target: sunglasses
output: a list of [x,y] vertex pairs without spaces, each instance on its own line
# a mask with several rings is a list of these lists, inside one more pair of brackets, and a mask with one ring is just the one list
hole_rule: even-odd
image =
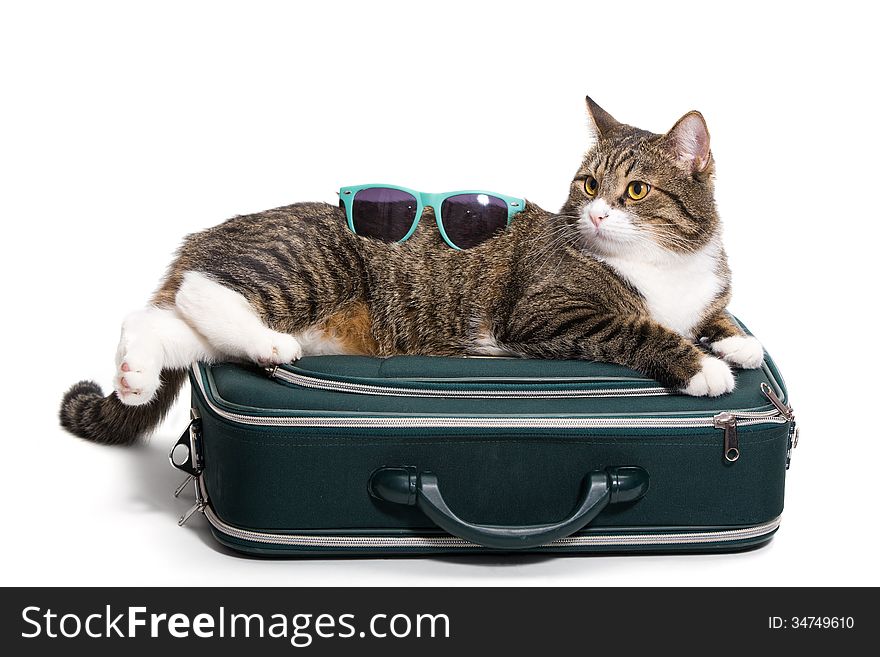
[[340,188],[340,206],[345,208],[349,228],[357,235],[374,238],[387,242],[401,242],[407,240],[415,231],[425,207],[432,207],[441,236],[451,248],[461,250],[471,248],[485,241],[509,225],[515,214],[523,210],[525,203],[523,199],[482,191],[461,191],[431,194],[391,185],[361,185]]

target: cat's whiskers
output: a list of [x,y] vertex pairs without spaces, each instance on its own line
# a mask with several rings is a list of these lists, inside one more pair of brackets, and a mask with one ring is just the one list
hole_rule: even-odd
[[572,230],[562,231],[562,236],[557,238],[553,243],[552,248],[543,250],[547,259],[551,258],[554,254],[558,256],[553,264],[549,265],[553,268],[549,270],[548,277],[555,277],[559,270],[559,268],[566,259],[566,255],[570,249],[575,249],[576,252],[583,254],[582,248],[575,248],[583,245],[583,237],[580,230],[575,226],[568,224],[565,227]]
[[557,250],[565,243],[577,238],[578,236],[577,230],[573,228],[570,224],[564,224],[551,228],[544,244],[537,250],[528,256],[530,262],[552,255],[553,252]]
[[[560,222],[552,225],[546,228],[537,241],[539,244],[538,248],[527,256],[530,261],[543,257],[555,250],[562,244],[578,234],[578,230],[573,224],[566,222]],[[557,215],[558,217],[574,219],[577,217],[569,215]]]
[[678,251],[688,253],[693,253],[697,251],[699,247],[693,241],[674,234],[657,232],[652,231],[652,235],[656,238],[654,245],[663,248],[672,247],[678,249]]
[[648,225],[635,226],[633,230],[621,231],[611,226],[605,226],[602,230],[602,235],[605,240],[619,246],[623,247],[634,256],[645,256],[656,255],[658,248],[672,255],[686,255],[698,251],[700,247],[690,239],[674,233],[656,229],[669,228],[679,228],[678,224],[668,223],[652,223]]

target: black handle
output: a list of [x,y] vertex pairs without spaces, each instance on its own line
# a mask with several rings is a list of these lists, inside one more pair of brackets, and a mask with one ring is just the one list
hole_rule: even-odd
[[482,525],[469,522],[460,518],[448,507],[441,493],[437,476],[429,472],[420,472],[413,466],[379,468],[370,476],[369,491],[372,496],[388,502],[416,506],[439,527],[452,535],[488,548],[507,550],[533,548],[570,535],[585,527],[609,504],[634,501],[641,498],[648,489],[649,476],[644,469],[636,467],[616,467],[588,473],[585,478],[583,493],[573,513],[567,518],[556,523],[537,525],[515,526]]

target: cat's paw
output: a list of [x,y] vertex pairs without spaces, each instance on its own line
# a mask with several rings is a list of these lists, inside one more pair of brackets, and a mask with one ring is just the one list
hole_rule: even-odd
[[114,381],[114,386],[117,397],[126,405],[140,405],[148,403],[153,399],[161,384],[160,376],[161,368],[158,364],[153,363],[148,360],[142,360],[129,354],[123,354],[117,368],[117,372]]
[[686,387],[681,391],[685,394],[693,396],[704,396],[715,397],[732,391],[735,386],[735,380],[729,365],[720,359],[710,356],[704,356],[701,361],[701,370],[691,378]]
[[713,352],[728,362],[746,369],[755,369],[761,366],[764,356],[764,351],[760,342],[754,336],[731,336],[711,344],[711,348]]
[[258,337],[251,342],[248,349],[248,357],[253,361],[263,366],[268,366],[294,362],[302,357],[302,347],[298,339],[289,334],[274,331],[267,329],[264,334]]

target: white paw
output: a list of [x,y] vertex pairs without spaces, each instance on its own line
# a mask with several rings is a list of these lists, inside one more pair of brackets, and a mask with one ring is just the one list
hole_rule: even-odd
[[161,383],[160,379],[161,365],[146,359],[140,359],[135,355],[123,353],[119,359],[116,376],[114,380],[114,387],[118,398],[126,405],[139,405],[148,403],[153,399]]
[[292,335],[278,332],[267,329],[264,333],[258,336],[249,343],[247,356],[253,361],[264,366],[275,365],[294,362],[302,357],[302,348],[300,342]]
[[760,367],[763,361],[764,355],[763,347],[757,339],[751,336],[732,336],[711,344],[712,351],[728,362],[742,367],[746,369],[755,369]]
[[735,386],[735,380],[729,365],[720,359],[710,356],[703,356],[701,363],[701,370],[691,378],[687,386],[681,392],[694,396],[708,396],[712,397],[731,392]]

